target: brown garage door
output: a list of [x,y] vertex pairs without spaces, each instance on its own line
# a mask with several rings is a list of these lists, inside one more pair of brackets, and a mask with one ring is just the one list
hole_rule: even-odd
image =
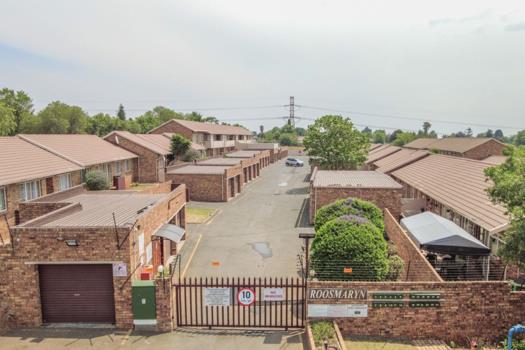
[[115,323],[115,317],[114,292],[111,265],[39,265],[40,288],[43,322],[48,323],[78,322],[93,323]]

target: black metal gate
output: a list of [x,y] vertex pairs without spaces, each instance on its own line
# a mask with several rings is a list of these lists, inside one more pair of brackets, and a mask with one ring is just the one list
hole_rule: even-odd
[[306,311],[305,307],[306,287],[305,280],[298,278],[184,278],[174,284],[176,309],[176,320],[179,327],[195,327],[258,328],[301,328],[305,326]]

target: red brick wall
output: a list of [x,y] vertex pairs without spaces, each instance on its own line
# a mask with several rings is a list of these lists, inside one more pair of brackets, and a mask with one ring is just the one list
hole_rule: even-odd
[[158,134],[167,133],[177,133],[182,135],[191,141],[192,140],[193,132],[189,129],[186,128],[172,120],[167,123],[154,130],[150,131],[150,133]]
[[[137,164],[138,166],[138,181],[148,183],[159,181],[158,173],[159,171],[159,162],[163,165],[163,157],[160,155],[131,141],[120,135],[111,134],[104,139],[139,156]],[[160,171],[165,172],[164,167]],[[117,144],[117,136],[119,141]]]
[[49,213],[56,210],[70,205],[70,203],[56,202],[47,203],[37,202],[28,202],[24,203],[19,203],[19,211],[20,225],[26,222]]
[[[446,282],[440,283],[405,282],[310,282],[308,287],[325,288],[365,288],[369,291],[367,301],[309,300],[309,303],[356,304],[368,303],[368,317],[356,318],[340,318],[336,320],[344,335],[383,336],[395,338],[452,340],[460,344],[465,344],[467,337],[485,340],[491,342],[498,342],[506,337],[506,333],[511,326],[525,319],[525,292],[511,292],[509,284],[502,282]],[[401,291],[406,293],[410,291],[441,292],[442,305],[438,308],[410,308],[406,302],[404,308],[372,308],[372,291]]]
[[171,331],[173,328],[172,319],[175,310],[171,309],[173,304],[171,299],[172,293],[172,284],[170,278],[163,278],[155,280],[156,294],[156,307],[157,329],[160,331]]
[[384,189],[362,188],[316,188],[311,185],[310,192],[310,221],[313,222],[316,211],[323,206],[331,203],[339,199],[342,199],[350,197],[359,198],[373,203],[382,209],[388,208],[394,217],[399,217],[401,213],[401,207],[402,189]]
[[502,155],[504,148],[507,146],[494,140],[491,140],[487,142],[464,153],[464,157],[472,159],[481,160],[486,158],[492,155]]
[[442,278],[438,274],[407,234],[398,223],[396,219],[391,214],[388,209],[384,209],[384,214],[385,230],[388,237],[396,246],[398,255],[405,261],[404,272],[402,276],[404,281],[422,281],[443,282]]
[[185,184],[189,191],[190,200],[199,201],[203,201],[218,202],[227,200],[224,175],[184,174],[166,174],[167,179],[171,180],[175,184]]

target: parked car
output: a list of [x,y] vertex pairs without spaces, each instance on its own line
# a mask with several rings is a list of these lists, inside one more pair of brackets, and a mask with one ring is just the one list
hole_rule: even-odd
[[287,167],[288,166],[300,167],[304,166],[304,162],[303,161],[296,158],[287,158],[285,163]]

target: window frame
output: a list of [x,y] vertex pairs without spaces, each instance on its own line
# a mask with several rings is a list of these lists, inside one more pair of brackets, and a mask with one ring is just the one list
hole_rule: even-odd
[[[5,186],[4,187],[0,187],[0,198],[2,198],[2,200],[0,200],[0,213],[6,212],[8,210],[7,195],[7,190]],[[3,204],[4,208],[2,208],[2,202],[3,200]]]
[[118,162],[115,162],[115,174],[113,175],[118,176],[122,175],[122,165],[120,161],[116,161]]
[[[64,174],[60,174],[59,177],[59,191],[64,191],[73,187],[71,173],[66,173]],[[64,176],[67,180],[67,186],[64,188],[62,188],[62,179]]]
[[[29,181],[23,182],[19,184],[20,194],[19,198],[21,202],[24,202],[32,200],[38,198],[42,196],[42,185],[41,180],[31,180],[33,181]],[[33,197],[35,190],[36,188],[37,195]],[[28,194],[28,187],[29,189],[31,194],[29,197]]]

